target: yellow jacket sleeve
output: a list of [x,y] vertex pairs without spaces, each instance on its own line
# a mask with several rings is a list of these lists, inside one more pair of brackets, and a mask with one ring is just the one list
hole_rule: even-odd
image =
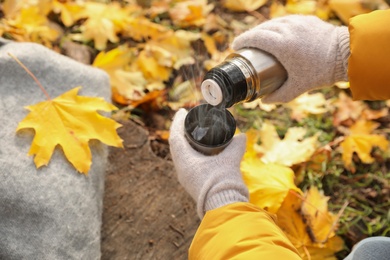
[[356,16],[350,20],[349,26],[350,38],[350,49],[351,53],[348,65],[348,74],[352,95],[355,100],[383,100],[390,99],[390,10],[380,10],[365,14]]
[[301,259],[296,249],[275,223],[271,216],[265,211],[249,203],[245,203],[239,202],[212,210],[206,213],[189,249],[189,259],[204,260],[245,259],[243,260],[260,259],[289,259],[287,260]]

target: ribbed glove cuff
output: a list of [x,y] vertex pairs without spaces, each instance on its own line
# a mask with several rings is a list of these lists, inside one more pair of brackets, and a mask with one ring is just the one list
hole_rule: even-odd
[[[204,197],[203,200],[201,197],[198,201],[197,209],[199,217],[202,219],[206,211],[221,207],[232,203],[241,202],[249,202],[249,193],[247,188],[245,184],[241,180],[234,183],[231,179],[217,184],[212,187]],[[240,176],[240,173],[236,174]]]
[[347,68],[348,70],[348,61],[350,54],[350,40],[348,28],[346,26],[342,26],[337,28],[338,40],[338,49],[336,57],[335,77],[335,81],[347,81],[348,79]]

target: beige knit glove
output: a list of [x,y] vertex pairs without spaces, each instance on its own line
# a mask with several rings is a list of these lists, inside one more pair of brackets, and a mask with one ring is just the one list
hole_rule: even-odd
[[236,37],[232,44],[232,49],[237,50],[247,47],[257,48],[271,54],[277,58],[285,68],[289,77],[284,84],[277,90],[261,99],[265,103],[285,103],[308,91],[325,86],[329,86],[338,81],[347,80],[347,71],[349,52],[349,34],[347,26],[335,26],[322,20],[315,16],[292,15],[267,21]]
[[240,163],[246,147],[246,138],[245,134],[241,134],[234,137],[231,143],[222,152],[217,155],[211,156],[203,155],[192,148],[185,138],[184,129],[184,120],[187,114],[186,109],[180,109],[176,114],[172,123],[169,140],[172,157],[178,177],[179,182],[197,203],[197,211],[200,218],[203,218],[206,211],[236,202],[248,202],[248,191],[246,186],[243,181],[240,171]]

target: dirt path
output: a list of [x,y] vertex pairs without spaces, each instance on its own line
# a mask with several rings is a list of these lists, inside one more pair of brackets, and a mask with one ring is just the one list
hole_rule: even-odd
[[152,152],[148,138],[148,132],[133,122],[129,121],[124,123],[123,127],[118,129],[118,132],[124,140],[125,149],[111,148],[109,159],[109,166],[106,178],[106,187],[104,203],[102,238],[102,259],[112,260],[121,259],[187,259],[187,251],[199,223],[191,197],[187,194],[177,181],[172,162],[158,157]]

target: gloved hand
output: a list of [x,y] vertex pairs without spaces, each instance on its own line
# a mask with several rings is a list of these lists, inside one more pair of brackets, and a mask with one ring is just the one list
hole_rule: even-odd
[[219,154],[212,156],[207,156],[200,153],[193,149],[187,141],[184,132],[184,122],[187,112],[185,109],[180,109],[176,114],[172,123],[169,140],[172,157],[178,177],[179,182],[197,203],[197,211],[200,218],[203,218],[206,211],[236,202],[248,202],[248,190],[243,181],[240,171],[240,163],[246,147],[246,137],[243,133],[235,136],[230,144]]
[[245,47],[253,47],[268,52],[277,58],[285,68],[289,77],[284,84],[277,90],[261,99],[263,103],[283,103],[288,102],[300,95],[311,90],[332,84],[338,81],[347,80],[347,72],[349,52],[349,32],[347,27],[343,26],[338,27],[323,21],[317,17],[313,16],[295,15],[291,15],[267,21],[247,31],[235,38],[231,46],[235,51]]

